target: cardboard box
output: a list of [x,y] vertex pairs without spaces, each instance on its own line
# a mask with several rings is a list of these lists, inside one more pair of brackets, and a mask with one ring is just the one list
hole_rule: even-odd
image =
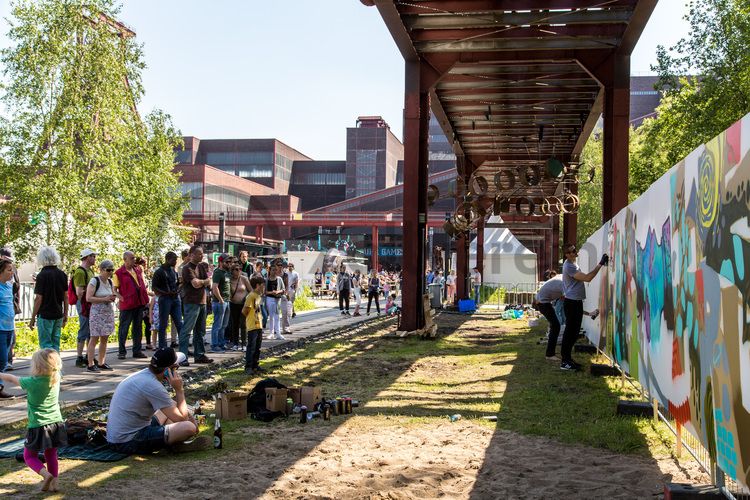
[[291,387],[287,388],[287,397],[292,399],[295,404],[305,405],[308,409],[312,409],[315,405],[321,401],[321,388],[312,386],[303,386],[301,387]]
[[300,388],[300,403],[305,406],[309,409],[312,409],[315,405],[321,401],[321,391],[320,387],[304,386]]
[[301,394],[301,388],[299,387],[288,387],[287,390],[287,398],[291,398],[292,399],[294,404],[300,404],[301,398],[300,400]]
[[269,388],[265,388],[266,398],[266,410],[273,411],[286,412],[287,389]]
[[216,418],[222,420],[233,420],[242,419],[247,417],[247,394],[234,391],[228,392],[217,394],[216,409],[215,407]]

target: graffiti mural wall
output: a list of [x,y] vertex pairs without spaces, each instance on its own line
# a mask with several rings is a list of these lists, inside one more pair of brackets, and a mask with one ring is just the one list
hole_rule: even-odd
[[587,287],[586,311],[599,307],[601,314],[595,321],[587,319],[584,326],[591,341],[608,352],[625,371],[635,378],[690,432],[701,441],[725,473],[747,486],[750,479],[750,223],[750,114],[708,143],[699,147],[652,185],[650,189],[596,232],[581,250],[579,263],[584,270],[592,269],[604,251],[611,256],[610,264]]

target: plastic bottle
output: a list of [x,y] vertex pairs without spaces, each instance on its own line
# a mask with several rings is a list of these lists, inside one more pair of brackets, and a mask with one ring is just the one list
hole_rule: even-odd
[[457,422],[455,421],[461,420],[462,416],[459,414],[455,414],[448,417],[451,422]]
[[303,424],[307,423],[308,418],[307,417],[307,407],[303,405],[303,406],[300,407],[300,423]]

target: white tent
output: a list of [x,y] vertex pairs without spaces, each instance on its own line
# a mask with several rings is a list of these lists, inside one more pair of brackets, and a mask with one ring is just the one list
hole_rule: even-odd
[[[483,282],[490,283],[514,284],[519,283],[535,283],[537,279],[537,255],[528,249],[506,228],[486,228],[484,234],[484,270],[482,278]],[[476,265],[477,242],[476,238],[470,242],[470,269]],[[487,222],[492,223],[503,222],[499,216],[491,216]]]

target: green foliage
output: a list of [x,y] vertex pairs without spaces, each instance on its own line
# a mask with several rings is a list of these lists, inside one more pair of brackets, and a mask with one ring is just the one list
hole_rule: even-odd
[[157,110],[141,119],[136,108],[144,93],[140,75],[145,66],[141,48],[131,36],[121,36],[113,22],[120,9],[113,0],[94,0],[85,4],[72,0],[16,0],[13,5],[8,36],[11,45],[0,53],[5,78],[2,99],[9,115],[0,124],[0,190],[9,200],[0,207],[0,222],[6,228],[1,243],[12,243],[20,260],[26,260],[41,244],[54,245],[68,267],[83,247],[93,247],[103,256],[120,254],[126,248],[150,258],[174,243],[167,240],[182,236],[175,229],[186,202],[179,189],[178,179],[172,171],[175,147],[181,140],[168,115]]
[[[18,322],[15,331],[16,337],[15,350],[15,354],[21,356],[26,356],[30,355],[39,349],[38,334],[36,329],[31,330],[26,322],[22,323]],[[61,350],[70,349],[75,349],[77,344],[78,322],[78,318],[74,317],[69,319],[66,325],[62,329],[60,343]]]
[[315,304],[312,299],[312,291],[309,286],[303,286],[301,290],[296,294],[294,304],[295,311],[305,311],[312,310],[316,308]]
[[[596,172],[592,183],[578,185],[578,195],[580,199],[580,205],[578,213],[578,222],[577,245],[581,246],[602,224],[602,180],[603,142],[600,130],[596,130],[591,135],[585,145],[581,155],[581,167],[584,172],[592,169]],[[569,242],[562,242],[560,249],[562,245]]]
[[491,304],[496,303],[505,304],[506,290],[504,287],[493,287],[482,284],[480,291],[480,296],[483,300],[481,302]]
[[639,194],[652,182],[685,157],[696,147],[717,135],[750,111],[750,3],[746,0],[692,0],[686,20],[691,24],[690,35],[668,50],[660,46],[657,52],[658,62],[652,69],[657,71],[664,96],[656,118],[647,120],[639,130],[642,140],[631,159],[631,177],[636,177],[635,192]]

